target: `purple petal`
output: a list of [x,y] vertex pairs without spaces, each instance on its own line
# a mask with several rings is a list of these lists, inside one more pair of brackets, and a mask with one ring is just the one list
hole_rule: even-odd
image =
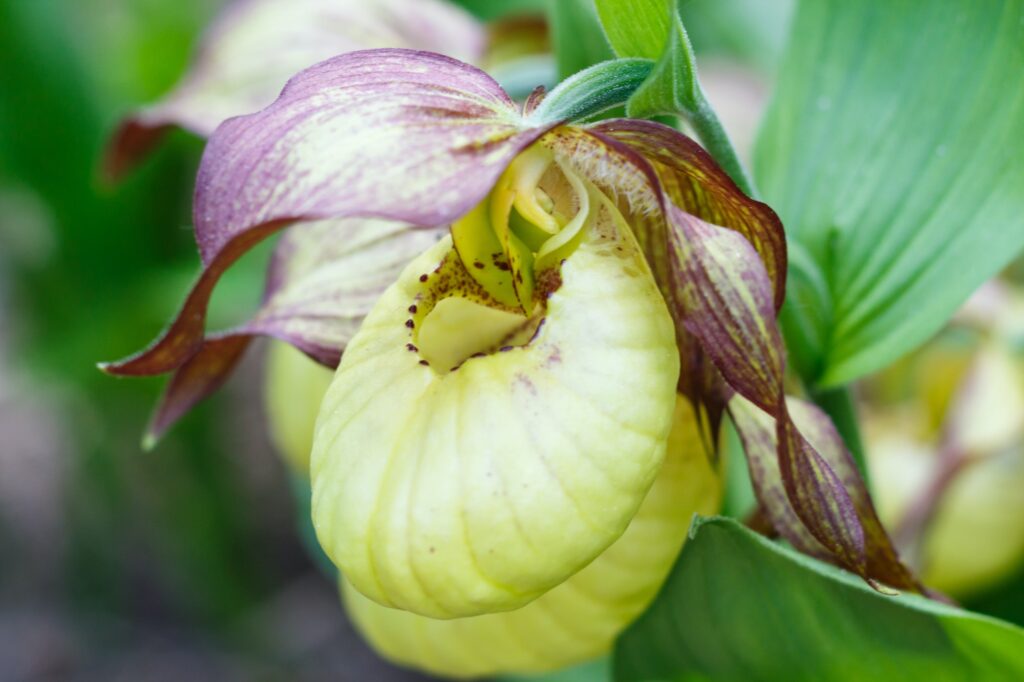
[[524,128],[514,104],[488,75],[468,65],[437,54],[391,49],[348,53],[314,66],[293,78],[275,103],[260,113],[225,121],[210,139],[199,171],[194,210],[197,240],[205,268],[177,318],[159,340],[140,354],[103,368],[112,374],[130,375],[170,372],[185,363],[201,346],[207,304],[218,277],[243,253],[271,233],[294,222],[356,216],[385,218],[420,226],[446,225],[484,198],[513,157],[545,132],[544,128]]
[[[788,397],[787,404],[793,421],[816,451],[826,461],[845,489],[864,529],[866,551],[866,574],[887,584],[921,591],[921,586],[900,561],[891,541],[880,522],[864,483],[850,454],[828,416],[811,403]],[[774,419],[741,396],[736,396],[729,402],[729,410],[748,454],[755,491],[762,511],[782,536],[801,551],[826,560],[832,559],[831,555],[803,524],[788,499],[775,455],[778,441]]]
[[628,145],[645,157],[658,174],[663,190],[676,206],[710,224],[723,226],[740,233],[755,247],[772,281],[774,308],[779,309],[784,299],[787,263],[786,241],[781,221],[769,206],[746,196],[700,145],[674,129],[652,121],[616,119],[598,123],[590,129],[591,133],[612,138]]
[[223,120],[235,116],[255,112],[273,102],[291,75],[332,56],[360,49],[392,47],[438,51],[472,63],[480,59],[487,38],[482,27],[460,8],[441,0],[237,0],[223,11],[203,37],[192,66],[174,90],[158,102],[135,113],[120,124],[108,150],[105,167],[108,178],[117,179],[150,150],[170,126],[180,126],[207,138]]
[[777,430],[777,460],[788,499],[802,523],[840,562],[863,575],[866,563],[863,533],[851,502],[832,471],[809,446],[792,424],[786,409],[783,381],[784,361],[782,340],[774,320],[773,300],[767,274],[751,245],[738,233],[702,222],[670,204],[670,254],[679,287],[669,302],[677,316],[698,339],[732,388],[775,419]]
[[[712,161],[678,133],[652,124],[613,121],[586,129],[559,128],[543,140],[611,196],[616,197],[642,245],[675,320],[682,367],[681,388],[697,391],[713,433],[716,406],[725,404],[733,391],[746,398],[743,431],[756,490],[777,529],[804,551],[826,557],[870,580],[919,591],[920,586],[898,559],[873,510],[866,489],[827,419],[801,421],[811,439],[805,438],[790,415],[784,393],[785,352],[775,317],[785,271],[785,252],[779,220],[769,208],[744,196]],[[677,207],[676,199],[693,212],[725,222],[722,228]],[[764,256],[753,247],[748,235],[762,246]],[[770,278],[765,261],[774,264]]]
[[[544,140],[578,166],[579,170],[611,196],[615,196],[641,244],[663,293],[667,298],[673,295],[674,281],[670,262],[667,226],[663,213],[663,198],[658,193],[667,187],[673,200],[685,198],[679,188],[686,185],[690,206],[696,215],[716,215],[728,226],[737,225],[747,231],[756,231],[764,235],[764,244],[784,244],[781,253],[773,247],[773,262],[785,262],[784,240],[781,225],[770,208],[745,196],[728,177],[700,147],[680,133],[660,125],[641,121],[611,120],[584,129],[562,128],[548,135]],[[719,372],[708,359],[700,343],[681,324],[677,326],[677,342],[682,366],[678,389],[697,407],[707,452],[715,452],[720,421],[728,396]],[[672,151],[667,160],[657,161],[646,157],[663,148]]]
[[226,121],[211,138],[198,173],[194,212],[197,238],[204,263],[209,263],[228,241],[254,226],[277,220],[311,220],[350,216],[385,218],[422,226],[442,225],[464,214],[490,190],[510,160],[545,131],[539,128],[525,129],[516,107],[493,79],[476,68],[439,54],[388,49],[348,53],[314,66],[293,78],[275,103],[259,113]]
[[395,280],[406,265],[447,231],[443,228],[421,229],[380,221],[354,219],[308,223],[296,226],[284,235],[275,248],[263,301],[257,313],[247,322],[231,331],[207,336],[196,353],[176,369],[156,409],[146,436],[146,444],[152,444],[194,405],[218,389],[231,373],[254,335],[270,336],[287,341],[329,367],[337,365],[342,352],[381,293]]
[[276,248],[268,275],[267,292],[259,311],[243,328],[249,333],[271,336],[289,342],[324,365],[336,366],[343,350],[383,291],[396,281],[406,265],[447,233],[447,228],[422,229],[378,220],[350,219],[297,225],[284,235]]
[[151,419],[143,440],[143,448],[150,449],[167,429],[199,402],[220,388],[238,363],[251,340],[251,335],[243,333],[228,333],[218,336],[212,336],[204,341],[201,349],[176,371],[164,391]]
[[[775,317],[771,284],[764,266],[750,243],[740,233],[706,223],[669,204],[671,254],[678,287],[669,304],[675,315],[700,342],[730,386],[750,403],[747,410],[735,410],[736,422],[744,438],[756,493],[777,530],[805,552],[828,555],[833,561],[872,582],[880,581],[897,588],[921,591],[921,586],[901,563],[872,506],[869,495],[840,438],[823,414],[801,406],[802,423],[813,439],[807,439],[791,416],[784,392],[785,356]],[[750,417],[760,409],[765,416]]]

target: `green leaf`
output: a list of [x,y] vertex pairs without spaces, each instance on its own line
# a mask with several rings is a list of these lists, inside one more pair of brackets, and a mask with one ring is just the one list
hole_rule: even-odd
[[637,3],[626,0],[594,0],[601,23],[616,54],[621,57],[634,57],[655,60],[654,70],[646,83],[633,95],[627,107],[628,116],[641,118],[662,114],[687,113],[691,115],[707,103],[697,81],[693,51],[675,8],[675,0],[660,0],[656,2]]
[[766,72],[773,73],[783,46],[788,20],[792,12],[792,0],[695,0],[674,2],[670,0],[594,0],[610,43],[617,55],[659,59],[665,48],[670,30],[674,30],[672,15],[676,4],[686,27],[686,31],[698,54],[741,61]]
[[548,19],[558,72],[560,79],[566,78],[586,68],[614,57],[603,32],[591,0],[548,0]]
[[858,680],[1024,680],[1024,629],[912,595],[889,597],[874,591],[846,573],[771,542],[727,518],[697,518],[675,568],[652,607],[619,638],[613,663],[616,681],[687,680],[743,680],[747,681],[812,680],[819,682]]
[[1024,1],[1012,0],[968,3],[871,0],[827,3],[805,0],[798,8],[776,95],[762,130],[755,158],[756,176],[767,200],[780,214],[792,240],[802,245],[816,264],[827,288],[814,295],[831,306],[827,312],[814,307],[806,312],[797,300],[783,317],[799,366],[816,370],[805,378],[826,386],[843,384],[887,365],[931,336],[979,284],[994,275],[1024,249]]
[[665,47],[673,17],[671,0],[663,0],[643,2],[638,3],[630,0],[595,0],[595,5],[602,25],[610,43],[617,55],[624,57],[638,57],[656,60],[660,58]]

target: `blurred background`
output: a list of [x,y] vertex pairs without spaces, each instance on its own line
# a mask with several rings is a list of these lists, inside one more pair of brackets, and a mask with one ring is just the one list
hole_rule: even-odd
[[[251,353],[225,388],[184,419],[151,453],[138,444],[162,379],[116,380],[97,371],[96,362],[121,357],[147,344],[177,308],[199,267],[190,224],[190,196],[202,141],[175,131],[149,160],[116,186],[102,183],[98,170],[105,142],[121,116],[167,91],[182,74],[201,30],[219,8],[209,0],[0,0],[0,680],[423,679],[377,660],[347,625],[333,582],[317,571],[296,531],[299,515],[284,468],[267,441],[262,413],[262,352]],[[783,40],[788,2],[775,3],[768,22],[745,1],[691,0],[684,8],[710,96],[747,156]],[[244,258],[217,291],[209,324],[215,329],[241,320],[259,299],[268,247]],[[1024,579],[1012,566],[995,585],[971,595],[968,605],[1022,622]],[[907,400],[893,385],[910,386],[920,371],[904,368],[904,375],[867,394],[891,401]],[[501,3],[468,2],[483,17]]]

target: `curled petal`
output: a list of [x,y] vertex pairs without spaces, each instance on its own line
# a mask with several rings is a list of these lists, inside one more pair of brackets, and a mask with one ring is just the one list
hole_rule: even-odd
[[[829,558],[873,583],[879,581],[894,587],[918,591],[922,588],[899,560],[892,543],[879,522],[865,487],[841,440],[823,414],[804,409],[806,437],[792,417],[784,395],[784,350],[775,318],[771,287],[765,270],[752,246],[737,232],[709,225],[669,204],[670,238],[679,287],[671,303],[734,390],[767,416],[759,434],[745,437],[752,447],[747,451],[759,496],[779,530],[813,553],[822,554],[807,540],[808,533],[825,549]],[[785,496],[768,484],[777,466]],[[746,411],[736,423],[742,429],[753,422]],[[764,434],[764,423],[774,429],[774,442]]]
[[169,127],[179,126],[207,138],[223,120],[257,111],[271,103],[292,74],[337,54],[368,48],[410,48],[441,52],[466,61],[478,62],[486,40],[482,27],[463,11],[449,3],[438,0],[236,0],[225,9],[202,39],[194,62],[175,89],[158,102],[144,108],[124,120],[113,137],[105,162],[107,175],[116,180],[155,145]]
[[143,448],[148,449],[154,446],[163,433],[195,405],[221,387],[235,367],[251,341],[251,335],[244,332],[235,333],[229,332],[210,336],[205,339],[199,351],[175,371],[162,394],[143,438]]
[[[151,420],[144,442],[150,446],[193,406],[219,388],[234,368],[253,336],[262,335],[284,340],[326,366],[336,366],[343,350],[376,300],[413,258],[435,242],[444,232],[439,229],[418,229],[386,221],[349,219],[308,223],[297,226],[284,235],[276,246],[262,303],[251,319],[230,331],[209,335],[201,340],[200,349],[175,370]],[[182,319],[194,319],[187,314]]]
[[[669,243],[658,171],[641,153],[645,146],[638,143],[635,147],[604,132],[602,126],[593,126],[585,129],[569,127],[557,128],[542,138],[543,143],[568,160],[576,169],[610,196],[616,198],[620,210],[625,215],[643,249],[656,280],[667,299],[674,295],[674,280],[669,253]],[[680,323],[675,326],[681,367],[678,389],[696,406],[708,452],[714,456],[720,419],[727,397],[722,388],[722,379],[714,365],[709,361],[697,339]],[[724,194],[733,200],[731,189]],[[623,125],[633,122],[611,121]],[[677,137],[685,137],[680,133],[672,131]]]
[[[588,129],[589,133],[607,141],[618,141],[641,155],[657,174],[662,190],[673,204],[705,222],[726,227],[742,235],[753,245],[766,269],[772,284],[773,300],[776,312],[784,301],[787,270],[786,240],[781,221],[770,207],[745,195],[701,146],[688,137],[667,126],[651,121],[618,119],[599,123]],[[680,390],[701,406],[707,417],[710,434],[716,433],[725,401],[718,372],[707,359],[700,343],[686,330],[680,328],[678,343],[684,364],[692,370],[681,374]],[[646,233],[641,240],[655,248],[648,250],[655,272],[668,273],[671,260],[663,216],[658,212],[651,217],[634,221],[639,232]],[[672,282],[671,274],[662,281]]]
[[[683,136],[659,127],[612,121],[582,131],[560,127],[543,140],[572,161],[578,171],[617,198],[635,231],[675,320],[682,363],[680,390],[701,399],[712,434],[720,408],[733,390],[749,400],[775,425],[775,440],[749,454],[752,469],[771,467],[779,472],[783,495],[764,493],[765,504],[787,505],[796,519],[777,509],[773,520],[791,522],[790,536],[809,538],[804,547],[821,546],[830,559],[870,580],[878,580],[895,587],[919,590],[920,586],[901,563],[876,518],[862,481],[857,475],[815,449],[789,416],[784,390],[785,353],[775,316],[784,274],[785,252],[781,248],[781,226],[770,209],[740,195],[730,182],[720,180],[712,162],[674,138]],[[720,228],[674,205],[675,196],[699,213],[730,221]],[[776,269],[773,280],[747,234],[763,247],[766,259]],[[675,161],[659,151],[662,145],[681,156]],[[773,457],[768,464],[754,457]]]
[[[854,461],[828,416],[812,404],[793,398],[787,398],[789,414],[809,443],[829,466],[847,492],[865,533],[866,573],[890,585],[919,589],[916,579],[903,567],[881,523]],[[830,559],[830,553],[811,535],[787,499],[781,474],[774,455],[777,449],[777,429],[771,417],[738,394],[729,402],[729,410],[748,454],[755,491],[763,512],[768,515],[774,527],[799,550],[826,560]]]
[[618,538],[636,512],[661,465],[671,421],[678,368],[671,319],[629,230],[620,230],[605,207],[560,268],[558,286],[547,296],[543,321],[533,326],[519,314],[488,307],[490,317],[519,317],[528,332],[525,344],[502,346],[517,333],[496,318],[496,342],[457,365],[424,352],[423,338],[443,303],[467,299],[448,296],[430,308],[435,288],[454,286],[471,294],[478,285],[465,271],[448,238],[414,262],[380,300],[348,347],[320,410],[312,455],[313,519],[321,545],[358,591],[382,604],[442,619],[520,608],[578,571]]
[[385,607],[368,599],[343,580],[342,587],[347,609],[356,626],[381,654],[394,661],[444,676],[475,677],[512,672],[541,672],[579,663],[607,652],[618,633],[648,606],[666,577],[682,545],[694,513],[705,515],[718,510],[722,491],[718,474],[711,468],[702,449],[693,410],[681,395],[677,400],[665,461],[654,483],[623,535],[585,568],[529,604],[517,610],[443,621]]
[[391,49],[348,53],[312,67],[293,78],[275,103],[259,113],[226,121],[210,139],[198,175],[194,214],[197,238],[204,269],[178,317],[156,342],[138,355],[103,367],[112,374],[133,375],[169,372],[184,364],[201,346],[207,305],[218,277],[245,252],[268,235],[294,222],[357,216],[391,219],[423,227],[444,225],[466,212],[486,195],[511,159],[545,130],[523,129],[515,106],[490,76],[461,62],[435,54]]
[[626,144],[643,156],[657,172],[662,188],[669,200],[684,211],[708,223],[723,226],[742,234],[758,253],[772,284],[774,306],[777,311],[784,301],[787,264],[786,240],[781,221],[770,207],[745,195],[702,147],[690,138],[667,126],[652,121],[617,119],[598,123],[588,130],[593,134],[610,137]]

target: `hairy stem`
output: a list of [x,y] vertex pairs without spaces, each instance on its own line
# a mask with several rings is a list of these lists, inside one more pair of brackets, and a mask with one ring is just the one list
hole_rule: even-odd
[[692,111],[685,112],[686,119],[694,129],[703,145],[714,159],[728,174],[742,191],[749,196],[757,198],[757,191],[752,180],[740,160],[727,133],[717,115],[702,93],[700,93],[697,107]]

